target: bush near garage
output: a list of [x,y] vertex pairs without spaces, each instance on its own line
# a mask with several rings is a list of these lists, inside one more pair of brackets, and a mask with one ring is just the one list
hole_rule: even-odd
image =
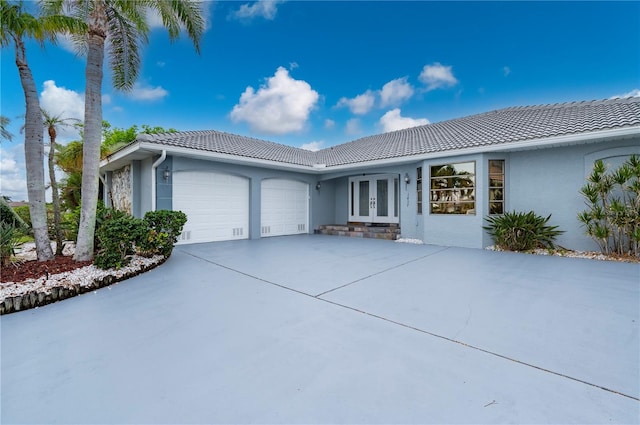
[[483,227],[493,239],[495,245],[504,250],[515,251],[526,251],[538,248],[555,248],[555,238],[565,231],[558,230],[558,226],[548,226],[547,224],[551,217],[551,215],[545,218],[537,215],[532,211],[525,213],[513,211],[497,216],[490,216],[485,219],[489,224]]
[[129,215],[125,215],[109,219],[101,224],[96,231],[96,236],[99,242],[99,246],[94,259],[94,265],[102,269],[107,269],[114,268],[118,269],[129,264],[131,256],[135,253],[135,244],[144,232],[144,226],[143,221]]
[[138,242],[138,246],[139,250],[142,255],[150,256],[160,254],[166,257],[170,255],[179,235],[181,234],[183,227],[187,220],[186,214],[181,211],[160,210],[156,211],[150,211],[146,213],[143,220],[147,229],[147,233]]
[[136,253],[150,257],[156,255],[170,256],[174,245],[178,238],[187,219],[186,215],[180,211],[172,211],[162,210],[147,213],[143,219],[138,219],[121,211],[110,209],[103,209],[96,224],[96,253],[93,264],[102,269],[120,268],[128,264],[132,255]]

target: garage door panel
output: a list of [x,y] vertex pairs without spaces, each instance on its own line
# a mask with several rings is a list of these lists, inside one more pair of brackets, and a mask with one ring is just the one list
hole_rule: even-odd
[[248,179],[236,176],[202,171],[176,171],[173,175],[173,209],[184,211],[188,218],[180,242],[187,243],[206,242],[248,238],[249,230],[249,184]]
[[305,183],[291,180],[281,179],[267,179],[262,182],[261,191],[261,233],[262,237],[308,233],[308,225],[309,185]]

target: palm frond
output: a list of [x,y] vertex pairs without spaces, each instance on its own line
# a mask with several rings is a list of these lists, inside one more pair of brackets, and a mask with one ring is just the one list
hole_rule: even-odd
[[[137,78],[140,67],[141,60],[140,55],[140,44],[147,41],[148,26],[144,20],[144,15],[138,11],[131,7],[127,10],[120,10],[114,7],[107,7],[106,11],[109,41],[108,48],[108,55],[110,66],[113,71],[113,81],[115,88],[126,91],[132,89]],[[130,6],[135,2],[127,2]]]

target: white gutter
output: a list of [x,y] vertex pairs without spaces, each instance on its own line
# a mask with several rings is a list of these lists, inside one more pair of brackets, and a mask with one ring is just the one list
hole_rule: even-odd
[[151,187],[152,193],[151,191],[152,206],[151,210],[156,212],[156,169],[161,163],[165,161],[167,154],[166,150],[163,149],[160,158],[152,164],[152,183]]

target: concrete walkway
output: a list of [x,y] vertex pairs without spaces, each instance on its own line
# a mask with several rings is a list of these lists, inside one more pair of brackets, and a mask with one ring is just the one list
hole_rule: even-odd
[[111,287],[34,310],[1,317],[1,423],[640,423],[640,265],[432,246],[421,246],[374,240],[307,235],[303,236],[180,246],[162,267]]

